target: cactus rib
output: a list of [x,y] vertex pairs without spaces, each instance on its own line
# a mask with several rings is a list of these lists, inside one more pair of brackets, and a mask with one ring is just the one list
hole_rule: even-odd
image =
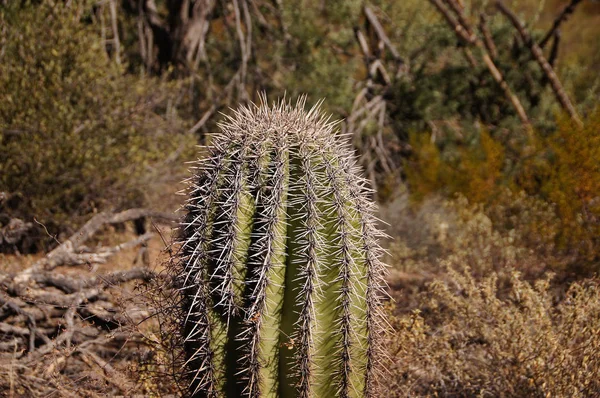
[[305,113],[305,97],[294,107],[282,101],[269,108],[262,97],[262,104],[239,108],[220,125],[222,132],[213,138],[208,159],[199,163],[189,183],[186,219],[181,228],[181,247],[174,267],[185,316],[181,321],[186,360],[185,373],[190,382],[189,392],[192,397],[290,397],[375,397],[379,337],[381,330],[381,302],[384,266],[379,259],[381,252],[372,203],[367,198],[367,181],[360,176],[351,150],[334,131],[336,124],[321,114],[318,105]]

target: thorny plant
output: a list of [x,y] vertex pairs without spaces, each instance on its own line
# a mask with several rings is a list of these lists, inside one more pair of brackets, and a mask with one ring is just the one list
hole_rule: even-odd
[[198,162],[189,183],[189,199],[185,207],[187,214],[180,231],[180,247],[172,269],[181,302],[180,324],[186,360],[184,369],[192,396],[364,397],[376,396],[377,363],[383,356],[379,336],[382,330],[381,300],[384,283],[378,240],[382,235],[377,229],[366,181],[359,175],[352,151],[334,131],[336,124],[321,114],[318,105],[305,113],[305,97],[294,107],[282,101],[270,108],[263,97],[261,104],[240,108],[220,126],[222,132],[214,137],[206,158]]

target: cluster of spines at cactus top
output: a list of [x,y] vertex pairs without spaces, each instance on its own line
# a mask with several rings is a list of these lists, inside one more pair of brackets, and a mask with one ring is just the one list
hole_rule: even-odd
[[220,125],[221,132],[212,137],[207,156],[196,164],[189,185],[185,220],[181,226],[181,242],[176,277],[181,294],[183,311],[182,328],[186,361],[184,369],[192,397],[374,397],[380,352],[381,312],[384,266],[380,261],[381,248],[377,242],[382,235],[377,229],[366,181],[361,177],[351,149],[336,131],[336,123],[323,116],[318,105],[306,112],[304,97],[294,106],[282,101],[270,106],[263,97],[261,104],[239,108]]

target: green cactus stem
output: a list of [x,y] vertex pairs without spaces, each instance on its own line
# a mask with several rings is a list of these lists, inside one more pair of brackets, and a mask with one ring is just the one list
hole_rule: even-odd
[[176,283],[182,296],[183,316],[181,323],[186,359],[184,370],[189,381],[189,395],[195,397],[327,397],[374,397],[382,318],[380,313],[384,266],[379,259],[381,251],[377,241],[382,235],[377,229],[366,181],[359,175],[352,150],[335,131],[336,124],[320,113],[318,106],[304,112],[305,98],[294,107],[281,101],[269,108],[264,98],[261,104],[240,108],[220,126],[221,132],[212,138],[208,157],[197,164],[189,184],[186,218],[181,227],[181,239],[176,270]]

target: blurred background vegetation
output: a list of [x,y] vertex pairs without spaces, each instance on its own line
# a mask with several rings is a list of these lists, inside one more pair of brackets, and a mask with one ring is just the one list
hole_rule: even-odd
[[[391,310],[404,348],[396,350],[400,362],[416,355],[409,344],[432,356],[423,363],[397,368],[396,385],[415,385],[400,396],[416,394],[515,396],[585,396],[587,375],[576,380],[558,379],[552,386],[541,381],[559,371],[543,368],[517,386],[489,378],[486,372],[504,368],[506,381],[538,368],[514,366],[511,355],[491,354],[486,366],[473,367],[473,357],[484,362],[485,353],[459,351],[469,338],[455,336],[464,328],[477,327],[486,334],[486,322],[473,326],[464,322],[457,297],[484,295],[513,303],[501,311],[523,312],[514,294],[542,301],[528,309],[540,315],[544,307],[551,313],[535,318],[553,339],[542,355],[564,355],[569,366],[583,366],[584,357],[571,355],[568,347],[581,346],[592,337],[570,338],[565,330],[579,324],[570,304],[560,304],[571,294],[591,302],[591,327],[600,333],[594,279],[600,268],[600,3],[593,0],[466,0],[376,0],[370,1],[274,0],[4,0],[0,2],[0,233],[2,252],[33,252],[53,247],[57,238],[73,232],[96,211],[145,206],[163,210],[176,209],[178,182],[186,176],[185,162],[200,156],[196,145],[207,144],[223,113],[240,103],[256,100],[262,90],[272,99],[284,96],[293,100],[305,92],[311,104],[325,96],[325,109],[339,119],[375,189],[390,236],[390,283],[397,305]],[[475,313],[500,311],[501,304],[491,302],[472,302]],[[488,345],[504,344],[503,330],[481,337]],[[533,326],[515,315],[514,334]],[[436,330],[445,330],[436,341],[425,344],[423,338]],[[523,333],[524,345],[534,345],[541,335]],[[433,354],[445,350],[456,354],[454,363]],[[24,229],[18,239],[9,239],[11,229]],[[564,385],[584,386],[576,393]],[[454,309],[440,316],[438,307]],[[600,365],[586,365],[596,373]]]

